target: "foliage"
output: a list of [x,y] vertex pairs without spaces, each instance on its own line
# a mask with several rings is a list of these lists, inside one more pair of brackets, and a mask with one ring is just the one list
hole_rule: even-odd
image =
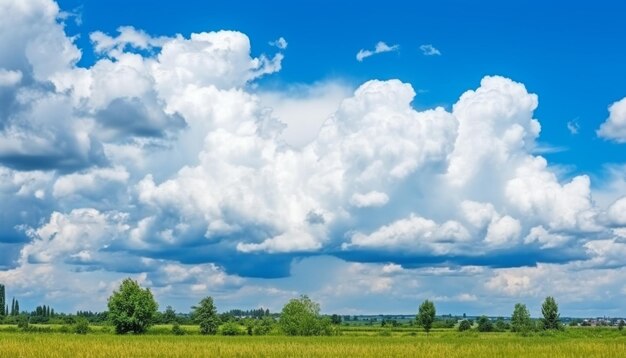
[[274,319],[268,316],[267,316],[260,319],[256,320],[252,330],[253,335],[266,335],[270,333],[275,325],[275,323]]
[[495,331],[502,332],[508,331],[511,327],[511,325],[503,320],[502,318],[499,318],[495,321],[494,326]]
[[458,327],[458,331],[462,332],[471,329],[471,323],[466,319],[465,319],[460,322]]
[[622,331],[624,328],[625,323],[624,320],[620,320],[618,324],[618,330]]
[[513,313],[511,319],[511,330],[514,332],[524,333],[528,332],[532,329],[533,325],[531,319],[530,314],[525,304],[519,303],[515,304]]
[[179,326],[181,325],[177,322],[174,322],[174,323],[171,330],[173,332],[171,333],[178,336],[185,335],[186,333],[186,331]]
[[80,318],[74,326],[74,330],[73,328],[74,333],[79,334],[87,334],[89,331],[89,322],[84,318]]
[[168,324],[177,322],[176,312],[175,311],[171,306],[167,306],[165,311],[162,315],[161,320],[162,323],[164,323]]
[[492,332],[494,329],[492,321],[487,317],[483,315],[484,316],[479,317],[477,321],[478,329],[479,332]]
[[298,298],[292,299],[283,307],[279,321],[279,325],[282,331],[287,335],[294,336],[298,335],[303,336],[333,335],[332,323],[330,319],[320,317],[319,313],[320,309],[319,304],[313,301],[305,295]]
[[129,278],[122,282],[118,291],[114,291],[108,301],[109,317],[115,328],[117,334],[125,334],[131,332],[135,334],[144,333],[151,324],[153,317],[157,311],[158,305],[149,289],[142,289],[137,282]]
[[427,334],[430,332],[433,323],[435,319],[436,311],[434,303],[426,299],[419,307],[418,313],[416,317],[416,321],[423,327]]
[[232,336],[243,335],[244,333],[242,330],[240,325],[236,323],[231,321],[226,323],[222,325],[221,330],[221,334],[227,336]]
[[331,323],[335,325],[338,325],[342,323],[342,317],[340,315],[334,314],[331,317]]
[[200,333],[204,335],[214,335],[217,333],[219,325],[219,319],[217,314],[217,310],[213,302],[213,298],[209,296],[202,299],[198,306],[192,306],[192,316],[195,322],[199,324],[200,328]]
[[542,305],[542,313],[543,317],[542,321],[544,329],[549,330],[557,329],[561,329],[560,318],[558,311],[558,306],[554,298],[548,295]]
[[29,329],[29,317],[25,315],[20,315],[17,320],[17,328],[23,331],[28,331]]

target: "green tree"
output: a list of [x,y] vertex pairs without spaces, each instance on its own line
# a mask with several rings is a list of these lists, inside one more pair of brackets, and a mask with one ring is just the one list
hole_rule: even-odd
[[323,335],[329,335],[333,334],[331,321],[327,318],[323,318],[319,316],[320,308],[319,304],[313,301],[308,296],[304,295],[299,298],[292,299],[283,307],[279,321],[279,325],[282,331],[287,335],[295,336],[296,335],[306,336]]
[[478,331],[483,332],[492,332],[494,329],[492,321],[487,317],[483,315],[477,319]]
[[200,301],[198,306],[192,306],[192,316],[194,321],[199,324],[200,328],[200,333],[204,335],[214,335],[217,333],[219,325],[219,320],[216,308],[213,301],[213,297],[205,297]]
[[518,303],[515,304],[513,313],[511,319],[511,327],[513,332],[519,332],[524,333],[530,331],[532,328],[532,323],[531,319],[530,314],[525,304]]
[[80,317],[82,318],[79,318],[74,326],[74,333],[84,335],[88,333],[90,328],[89,327],[89,321],[85,318]]
[[459,324],[458,329],[458,331],[462,332],[471,329],[471,324],[467,319],[463,319]]
[[0,284],[0,316],[4,316],[5,314],[6,297],[5,292],[5,286],[2,284]]
[[165,311],[162,316],[162,322],[168,324],[172,323],[177,322],[177,318],[175,310],[170,306],[167,306]]
[[339,325],[342,323],[342,317],[336,314],[334,314],[331,316],[331,320],[332,324]]
[[620,330],[620,331],[624,329],[625,322],[623,321],[625,320],[620,320],[618,324],[618,330]]
[[560,319],[560,315],[558,311],[558,305],[553,297],[547,296],[542,306],[542,313],[543,317],[542,321],[543,325],[543,328],[548,330],[559,329],[561,328]]
[[16,316],[20,314],[20,309],[19,302],[16,298],[15,303],[15,311],[14,315],[16,315]]
[[417,323],[423,327],[427,334],[428,334],[432,327],[433,322],[434,322],[436,314],[436,309],[433,302],[426,299],[419,307],[418,313],[416,319]]
[[118,291],[114,291],[108,300],[109,318],[115,327],[116,334],[121,334],[132,333],[137,334],[144,333],[152,323],[153,318],[158,309],[158,305],[149,289],[144,289],[134,280],[127,278],[122,282]]

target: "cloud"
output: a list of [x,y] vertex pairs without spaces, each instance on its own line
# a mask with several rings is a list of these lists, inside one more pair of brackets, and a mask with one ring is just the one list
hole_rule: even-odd
[[609,108],[609,116],[596,132],[599,137],[619,143],[626,143],[626,98],[624,98],[612,104]]
[[380,53],[399,51],[399,45],[395,45],[389,46],[385,42],[379,41],[376,45],[374,50],[368,50],[362,49],[357,53],[356,57],[357,61],[362,62],[364,59]]
[[277,40],[269,42],[269,45],[274,46],[282,50],[286,49],[288,45],[288,42],[282,37],[281,37],[277,39]]
[[[412,86],[397,79],[367,81],[353,89],[339,80],[268,90],[254,81],[281,70],[283,54],[253,55],[249,37],[237,31],[215,31],[161,38],[132,27],[121,27],[115,37],[98,31],[91,36],[96,56],[93,66],[77,67],[82,51],[60,24],[58,5],[44,0],[22,4],[0,3],[8,21],[0,23],[0,181],[0,200],[13,210],[0,211],[1,281],[11,283],[20,294],[44,295],[63,303],[62,297],[100,297],[127,274],[151,286],[167,301],[189,304],[188,299],[210,293],[227,302],[258,302],[258,293],[268,294],[272,303],[309,289],[333,309],[370,311],[388,297],[399,307],[413,307],[416,300],[435,296],[446,302],[480,309],[485,287],[504,304],[519,296],[545,294],[550,277],[558,281],[557,289],[576,306],[569,276],[586,281],[600,269],[614,269],[603,283],[592,283],[589,293],[626,285],[616,274],[624,267],[623,169],[614,169],[607,184],[594,182],[586,175],[565,177],[538,152],[541,126],[533,117],[539,101],[523,84],[501,76],[487,76],[460,96],[451,108],[417,109],[412,105],[416,92]],[[373,51],[362,50],[358,59],[399,49],[380,42]],[[319,281],[307,283],[313,270],[320,270]],[[353,302],[365,292],[367,299],[357,308]],[[611,107],[611,118],[620,116],[618,104]]]
[[419,48],[425,56],[440,56],[441,54],[441,52],[431,44],[424,44],[419,47]]
[[575,120],[568,121],[567,124],[567,128],[570,133],[570,134],[575,135],[579,133],[580,127],[578,120],[579,119],[573,119]]

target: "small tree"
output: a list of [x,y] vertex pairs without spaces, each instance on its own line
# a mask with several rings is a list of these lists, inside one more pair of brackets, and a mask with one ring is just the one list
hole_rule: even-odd
[[555,329],[560,329],[561,327],[560,320],[560,316],[558,312],[558,306],[554,298],[548,295],[542,305],[542,311],[543,317],[542,321],[544,329],[550,330]]
[[620,320],[618,324],[618,330],[622,331],[624,328],[625,323],[624,320]]
[[494,329],[492,321],[487,317],[483,315],[477,319],[478,331],[483,332],[492,332]]
[[125,334],[131,332],[135,334],[144,333],[152,323],[153,318],[158,309],[158,305],[149,289],[142,289],[140,285],[134,280],[127,278],[122,283],[118,291],[114,291],[108,300],[109,318],[115,327],[116,334]]
[[511,327],[513,332],[519,332],[524,333],[530,331],[532,327],[532,323],[531,319],[530,314],[525,304],[518,303],[514,305],[514,309],[511,320]]
[[418,314],[415,320],[423,327],[427,334],[428,334],[432,327],[432,325],[435,319],[436,314],[436,310],[433,301],[425,300],[419,307]]
[[198,306],[192,306],[192,316],[195,322],[199,324],[200,328],[200,333],[204,335],[214,335],[217,333],[219,325],[219,320],[216,308],[213,301],[212,297],[204,297],[200,302]]
[[319,316],[320,308],[319,304],[313,301],[308,296],[304,295],[299,298],[290,300],[283,308],[280,316],[279,325],[283,332],[287,335],[300,335],[304,336],[325,335],[332,335],[334,332],[330,319]]
[[459,331],[461,332],[466,331],[471,329],[471,324],[466,318],[459,323],[458,330]]
[[89,331],[89,323],[87,319],[82,317],[77,320],[77,321],[74,327],[74,333],[84,335],[88,333]]
[[170,306],[167,306],[165,311],[162,315],[162,322],[168,324],[177,322],[177,318],[175,310]]
[[336,325],[340,325],[342,322],[342,317],[336,314],[334,314],[331,316],[331,320],[332,324]]

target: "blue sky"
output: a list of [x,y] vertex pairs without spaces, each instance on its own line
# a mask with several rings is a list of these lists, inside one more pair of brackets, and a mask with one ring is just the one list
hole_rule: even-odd
[[277,311],[287,299],[304,292],[320,302],[325,313],[412,313],[422,299],[433,298],[443,312],[509,315],[514,302],[527,302],[534,312],[545,294],[557,296],[565,315],[624,314],[626,248],[626,130],[626,50],[619,44],[626,34],[619,17],[625,9],[618,1],[563,5],[535,1],[522,3],[445,1],[415,4],[363,2],[358,8],[348,3],[165,3],[32,0],[20,4],[0,0],[0,133],[0,218],[0,282],[27,307],[49,303],[61,310],[104,309],[106,295],[127,275],[152,288],[162,305],[171,304],[182,312],[204,295],[213,295],[221,309],[266,306]]

